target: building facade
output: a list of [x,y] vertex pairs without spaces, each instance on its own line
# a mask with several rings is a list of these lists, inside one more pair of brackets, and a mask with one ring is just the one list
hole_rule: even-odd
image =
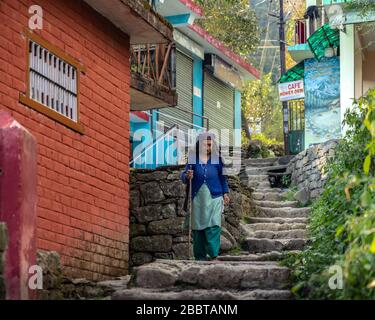
[[[126,274],[128,269],[129,199],[129,169],[130,147],[129,141],[130,109],[136,109],[145,100],[173,103],[176,93],[170,88],[161,88],[132,72],[131,57],[140,45],[144,46],[153,43],[164,43],[167,48],[172,38],[172,27],[138,0],[121,1],[103,0],[53,1],[5,0],[0,2],[0,109],[7,111],[36,138],[37,146],[37,197],[36,244],[38,250],[55,250],[60,254],[65,274],[69,276],[98,280]],[[0,212],[0,220],[4,219],[5,212]],[[13,229],[8,226],[10,237]]]
[[[222,145],[232,147],[240,144],[240,134],[233,132],[241,130],[241,88],[244,81],[259,78],[259,73],[256,69],[230,50],[195,23],[199,19],[204,15],[203,10],[192,1],[185,0],[173,1],[166,0],[156,4],[156,11],[172,24],[174,28],[174,57],[176,72],[175,85],[178,98],[177,107],[156,108],[147,114],[132,114],[131,121],[131,127],[133,147],[133,159],[132,166],[139,168],[154,168],[158,166],[182,163],[186,160],[179,156],[180,150],[178,146],[180,141],[195,141],[189,133],[189,129],[201,130],[214,130]],[[221,129],[227,129],[223,134]]]
[[295,23],[295,44],[287,48],[297,64],[281,77],[280,82],[284,86],[296,82],[302,82],[304,86],[304,98],[289,100],[289,140],[291,153],[297,153],[315,143],[321,143],[331,139],[340,138],[345,131],[345,127],[342,123],[346,111],[352,107],[354,99],[357,99],[375,86],[373,55],[374,50],[375,32],[369,22],[375,21],[375,14],[370,12],[365,16],[346,6],[349,1],[315,0],[307,0],[306,5],[306,15]]

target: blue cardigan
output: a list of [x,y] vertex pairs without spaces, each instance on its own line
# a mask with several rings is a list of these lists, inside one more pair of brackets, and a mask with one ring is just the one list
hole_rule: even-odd
[[[192,168],[194,172],[192,183],[192,197],[194,198],[203,184],[205,182],[213,198],[221,197],[224,194],[229,192],[228,182],[226,177],[222,174],[223,170],[223,164],[221,161],[217,164],[211,164],[211,159],[209,159],[208,163],[202,167],[202,165],[198,164],[191,164]],[[187,164],[184,171],[181,175],[181,179],[185,184],[188,183],[187,175],[187,171],[190,170],[190,164]],[[206,176],[205,173],[204,166],[206,169]]]

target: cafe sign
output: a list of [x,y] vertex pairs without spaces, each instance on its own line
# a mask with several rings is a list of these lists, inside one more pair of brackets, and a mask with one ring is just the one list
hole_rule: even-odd
[[297,80],[299,81],[288,82],[279,84],[279,93],[280,101],[284,102],[285,101],[300,99],[305,97],[304,88],[304,84],[303,80]]

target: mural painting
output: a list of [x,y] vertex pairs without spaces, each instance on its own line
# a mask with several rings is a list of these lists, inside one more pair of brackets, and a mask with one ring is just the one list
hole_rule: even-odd
[[336,80],[340,79],[340,62],[338,57],[324,59],[319,62],[314,59],[309,59],[305,61],[305,140],[305,146],[308,147],[312,144],[321,143],[331,139],[340,138],[341,134],[340,103],[340,82]]

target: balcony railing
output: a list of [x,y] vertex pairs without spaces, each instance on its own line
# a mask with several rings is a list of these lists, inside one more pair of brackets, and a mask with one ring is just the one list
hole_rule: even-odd
[[131,88],[137,91],[132,93],[132,110],[143,110],[174,106],[177,104],[176,85],[175,50],[174,43],[168,44],[136,45],[131,46]]
[[328,18],[325,11],[325,9],[322,5],[321,7],[317,7],[317,10],[312,12],[314,13],[306,19],[305,18],[301,19],[295,20],[295,24],[294,29],[295,30],[294,37],[294,44],[296,45],[303,44],[307,43],[307,40],[312,34],[326,23],[328,22]]
[[344,3],[348,3],[353,1],[351,0],[323,0],[323,4],[326,5],[339,4]]

